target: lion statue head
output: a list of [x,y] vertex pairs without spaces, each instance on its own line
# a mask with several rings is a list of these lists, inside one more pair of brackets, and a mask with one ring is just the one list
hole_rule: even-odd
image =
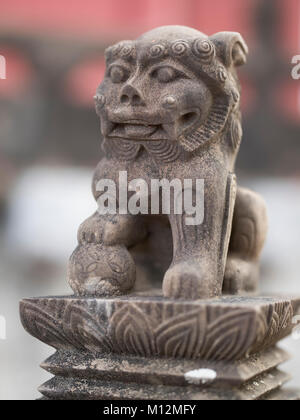
[[246,62],[248,49],[240,34],[229,32],[220,32],[210,37],[194,29],[181,26],[166,26],[149,31],[134,41],[124,41],[106,49],[106,71],[104,79],[98,89],[95,97],[96,109],[101,121],[101,131],[106,143],[111,141],[144,142],[165,141],[178,142],[186,152],[193,152],[218,136],[224,129],[227,124],[230,126],[231,138],[234,148],[238,146],[242,135],[239,106],[240,102],[240,87],[235,69]]

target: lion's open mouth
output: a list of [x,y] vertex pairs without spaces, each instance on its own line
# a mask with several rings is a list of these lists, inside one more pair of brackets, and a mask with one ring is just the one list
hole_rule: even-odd
[[167,139],[167,133],[162,124],[158,125],[149,124],[139,121],[129,121],[122,123],[116,123],[112,124],[110,133],[107,135],[110,137],[116,137],[129,139],[150,140]]
[[139,119],[133,119],[122,121],[108,121],[106,125],[106,132],[108,137],[115,138],[119,138],[137,140],[166,140],[171,139],[175,136],[192,127],[199,118],[199,112],[193,110],[181,114],[177,121],[168,122],[168,123],[155,124]]

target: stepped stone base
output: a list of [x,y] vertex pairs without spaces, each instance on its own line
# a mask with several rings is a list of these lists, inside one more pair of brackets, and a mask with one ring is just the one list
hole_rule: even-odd
[[[278,370],[278,365],[288,360],[288,354],[276,347],[262,353],[235,363],[192,361],[154,358],[150,359],[129,356],[125,357],[118,356],[92,357],[76,352],[71,353],[59,351],[42,364],[42,368],[56,376],[38,388],[42,395],[47,399],[117,400],[219,400],[300,399],[300,393],[280,390],[282,386],[290,379],[288,375]],[[208,370],[215,373],[215,379],[207,376]]]
[[45,399],[66,399],[201,400],[248,400],[267,399],[300,400],[300,392],[281,389],[290,377],[277,368],[289,358],[284,351],[275,346],[278,341],[289,334],[294,326],[293,317],[299,313],[300,299],[265,297],[224,297],[219,299],[203,301],[174,301],[158,296],[152,297],[141,294],[108,299],[64,297],[35,298],[22,300],[21,305],[21,318],[25,329],[40,340],[56,348],[57,352],[42,364],[42,368],[56,376],[39,388]]

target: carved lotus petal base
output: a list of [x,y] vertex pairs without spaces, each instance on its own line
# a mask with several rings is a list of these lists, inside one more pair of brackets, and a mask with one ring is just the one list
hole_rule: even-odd
[[300,299],[265,297],[224,297],[213,300],[183,301],[166,299],[152,292],[152,298],[141,294],[112,298],[53,297],[24,299],[21,303],[21,318],[24,328],[33,336],[59,350],[77,350],[95,355],[111,353],[145,357],[166,357],[178,359],[195,359],[219,361],[239,360],[244,357],[274,346],[278,341],[288,335],[295,326],[292,318],[299,313]]

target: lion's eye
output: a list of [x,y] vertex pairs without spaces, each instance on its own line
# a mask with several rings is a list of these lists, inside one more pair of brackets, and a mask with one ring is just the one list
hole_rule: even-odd
[[163,66],[165,67],[161,67],[154,70],[152,74],[153,77],[157,78],[158,81],[162,83],[166,83],[170,82],[174,80],[178,77],[178,72],[173,67],[167,66]]
[[110,68],[109,75],[113,83],[119,83],[123,82],[127,79],[129,75],[128,73],[129,73],[127,69],[118,65],[115,65]]

